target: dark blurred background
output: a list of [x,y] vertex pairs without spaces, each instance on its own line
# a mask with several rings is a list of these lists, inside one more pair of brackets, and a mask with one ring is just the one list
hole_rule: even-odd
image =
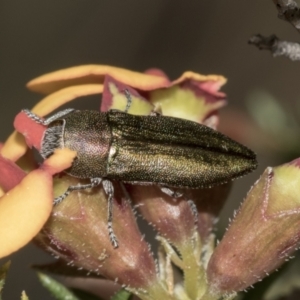
[[[237,208],[247,191],[267,165],[277,165],[283,162],[283,151],[277,147],[289,148],[285,143],[265,143],[266,134],[262,137],[259,126],[254,125],[254,118],[248,114],[249,110],[259,115],[261,103],[265,121],[276,123],[276,118],[265,104],[272,103],[289,112],[297,114],[298,100],[300,95],[299,74],[299,62],[292,62],[284,58],[273,58],[269,52],[261,51],[247,44],[249,37],[257,33],[268,35],[274,33],[283,39],[295,41],[299,40],[297,32],[288,24],[278,19],[276,9],[272,1],[253,0],[249,1],[199,0],[180,1],[162,0],[143,1],[131,0],[124,1],[82,0],[0,0],[0,113],[1,138],[3,142],[13,129],[12,123],[15,115],[23,108],[30,108],[42,97],[26,90],[25,85],[30,79],[51,71],[81,64],[108,64],[139,71],[152,67],[162,68],[171,78],[177,78],[184,70],[191,70],[204,74],[222,74],[230,80],[222,90],[228,94],[229,104],[220,115],[223,119],[220,130],[243,142],[258,153],[260,165],[258,171],[238,181],[235,186],[220,218],[219,226],[221,233],[232,214],[232,209]],[[47,262],[50,258],[41,251],[30,245],[11,257],[12,265],[4,292],[4,299],[19,299],[22,290],[26,290],[31,300],[42,299],[52,299],[38,283],[34,272],[28,268],[30,264]],[[248,124],[244,133],[230,131],[241,127],[243,120]],[[286,159],[292,159],[297,150],[287,151]]]

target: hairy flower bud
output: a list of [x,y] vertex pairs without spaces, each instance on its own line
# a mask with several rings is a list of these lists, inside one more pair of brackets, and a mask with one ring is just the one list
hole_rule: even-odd
[[[119,247],[114,249],[109,238],[107,223],[107,197],[102,188],[95,188],[89,191],[73,192],[61,203],[54,208],[52,215],[36,239],[44,248],[72,265],[103,276],[109,279],[118,281],[121,284],[134,288],[145,288],[153,283],[156,279],[156,272],[155,263],[147,244],[143,239],[138,229],[131,207],[126,198],[120,186],[121,185],[115,184],[115,197],[113,205],[113,228],[119,242]],[[76,179],[64,175],[63,180],[56,185],[56,192],[61,193],[70,185],[76,184]]]
[[141,212],[143,216],[159,233],[161,235],[168,240],[174,245],[178,246],[183,243],[184,243],[194,235],[195,229],[195,218],[188,202],[184,199],[173,199],[161,191],[159,187],[155,186],[136,186],[128,185],[127,188],[129,192],[130,196]]
[[182,191],[187,199],[191,199],[195,203],[197,210],[198,217],[197,228],[201,238],[204,243],[211,233],[215,224],[218,220],[218,216],[229,194],[232,185],[232,181],[222,185],[215,186],[211,188],[195,189],[187,189]]
[[[207,263],[206,255],[200,255],[203,249],[203,245],[207,245],[206,250],[211,248],[209,236],[214,221],[229,191],[230,183],[222,186],[211,189],[179,190],[185,194],[178,199],[172,198],[161,191],[160,187],[154,186],[136,186],[128,185],[127,188],[132,199],[141,212],[143,216],[157,231],[161,237],[158,238],[162,245],[167,255],[177,267],[181,268],[184,274],[184,286],[187,293],[192,299],[197,299],[206,292],[206,282],[204,269]],[[158,263],[161,271],[166,268],[160,259]],[[180,256],[177,256],[171,246],[175,247]]]
[[157,230],[159,234],[163,236],[173,244],[178,246],[181,243],[186,243],[187,240],[194,236],[196,229],[198,232],[203,242],[207,239],[211,232],[218,215],[227,197],[231,187],[231,183],[222,185],[211,188],[195,189],[175,189],[183,195],[178,199],[173,199],[162,192],[158,186],[127,186],[130,196],[141,212],[144,218]]
[[300,159],[296,159],[290,163],[274,168],[268,167],[263,174],[250,191],[225,235],[210,259],[207,272],[210,289],[217,294],[223,294],[243,290],[264,277],[286,261],[299,244],[300,236],[300,200],[299,196],[300,176]]

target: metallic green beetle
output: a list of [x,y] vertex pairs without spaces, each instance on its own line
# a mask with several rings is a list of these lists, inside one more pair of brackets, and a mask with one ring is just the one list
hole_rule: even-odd
[[112,201],[114,192],[111,179],[133,184],[155,184],[161,186],[163,192],[171,196],[181,196],[172,191],[172,188],[202,188],[224,183],[241,176],[255,169],[257,165],[256,156],[251,150],[220,133],[206,126],[187,120],[171,117],[162,116],[154,113],[148,116],[138,116],[115,110],[104,112],[86,110],[82,111],[69,109],[60,112],[45,120],[27,110],[23,110],[29,117],[37,122],[47,126],[42,142],[41,153],[43,158],[49,157],[55,149],[66,147],[77,152],[77,156],[72,165],[65,173],[78,178],[90,179],[90,184],[70,186],[64,194],[54,200],[55,204],[60,203],[71,191],[95,187],[101,183],[108,197],[108,227],[110,239],[114,247],[118,246],[117,240],[112,230]]

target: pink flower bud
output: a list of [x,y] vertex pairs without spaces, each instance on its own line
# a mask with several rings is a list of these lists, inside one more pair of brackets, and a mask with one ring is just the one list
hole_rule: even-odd
[[261,177],[251,189],[225,235],[210,259],[207,272],[208,276],[208,280],[211,290],[218,294],[223,294],[242,290],[253,284],[267,275],[286,261],[299,245],[300,235],[300,198],[299,194],[300,178],[300,158],[288,163],[275,168],[268,167]]
[[[37,237],[38,243],[43,246],[46,250],[63,259],[71,265],[87,270],[87,272],[93,272],[132,288],[146,288],[152,284],[156,279],[156,269],[154,260],[147,244],[144,240],[139,231],[130,205],[120,186],[121,185],[115,184],[115,197],[113,205],[113,228],[119,243],[119,247],[114,249],[109,238],[107,223],[107,197],[102,188],[95,188],[89,191],[73,192],[61,203],[55,206],[51,217]],[[61,194],[69,185],[73,185],[77,183],[76,179],[70,177],[64,176],[56,186],[56,192]]]
[[155,186],[138,186],[128,185],[127,188],[129,192],[130,196],[141,212],[143,216],[158,232],[161,235],[172,243],[172,244],[177,246],[184,243],[194,235],[195,229],[195,218],[188,202],[184,199],[173,199],[161,191],[159,187]]

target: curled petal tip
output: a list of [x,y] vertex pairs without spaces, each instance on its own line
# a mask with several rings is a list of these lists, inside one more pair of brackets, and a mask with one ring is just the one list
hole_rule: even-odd
[[73,151],[67,148],[63,148],[65,149],[57,149],[53,152],[55,153],[43,162],[42,168],[46,170],[51,174],[53,175],[59,173],[68,168],[71,167],[73,161],[76,156],[76,151]]
[[52,177],[46,172],[39,169],[28,174],[17,186],[0,198],[0,237],[1,241],[0,254],[0,258],[11,254],[27,244],[41,229],[47,220],[51,212],[53,199],[52,186]]

